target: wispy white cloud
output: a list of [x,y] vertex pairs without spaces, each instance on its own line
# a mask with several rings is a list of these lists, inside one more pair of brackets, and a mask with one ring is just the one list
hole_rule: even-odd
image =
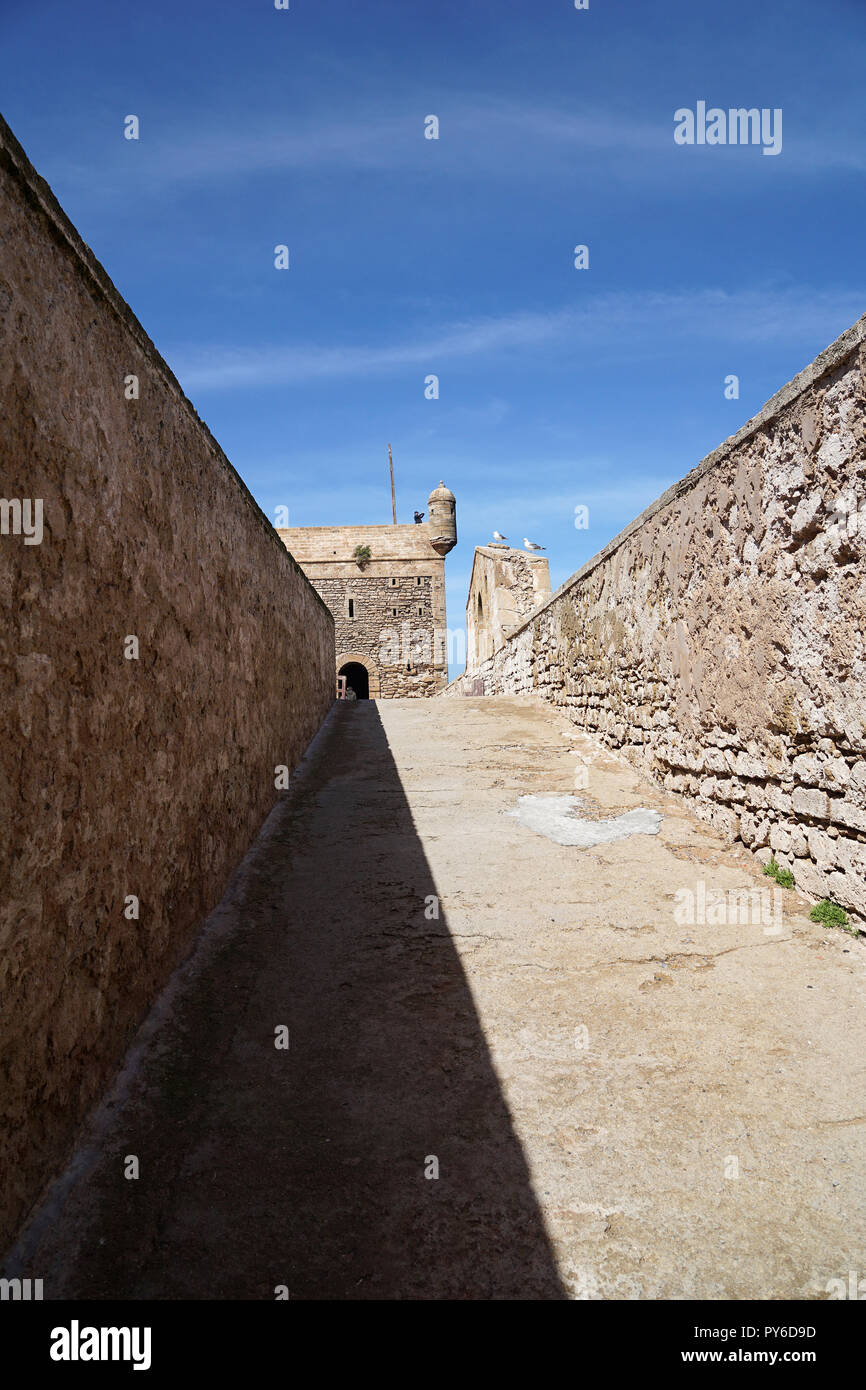
[[[137,155],[138,190],[163,193],[170,186],[186,187],[285,172],[309,173],[341,171],[418,172],[512,180],[518,168],[538,176],[561,176],[583,159],[603,155],[605,169],[614,161],[618,174],[638,181],[662,178],[665,166],[679,179],[688,160],[689,181],[703,172],[714,181],[749,164],[765,173],[770,160],[754,160],[755,148],[678,148],[673,141],[675,105],[694,105],[692,93],[683,93],[681,102],[656,105],[628,116],[601,107],[568,109],[496,98],[468,99],[460,93],[444,94],[439,102],[440,140],[424,139],[424,109],[405,103],[385,116],[360,109],[336,118],[252,122],[239,116],[202,119],[178,118],[170,130],[152,130]],[[800,174],[866,169],[866,148],[829,121],[825,138],[817,128],[804,133],[789,122],[784,128],[783,157],[785,169]],[[92,191],[101,180],[116,192],[116,177],[106,167],[82,166],[65,170],[65,177],[85,177]]]
[[385,117],[359,110],[344,118],[279,125],[234,120],[224,126],[211,120],[166,134],[152,133],[146,149],[143,144],[138,172],[143,185],[159,186],[287,171],[342,170],[384,171],[431,170],[513,174],[514,160],[537,159],[544,149],[553,157],[562,152],[628,150],[643,152],[672,148],[672,119],[657,114],[648,119],[626,119],[601,112],[570,112],[516,104],[509,101],[468,102],[457,96],[439,103],[440,137],[437,141],[424,139],[425,110],[408,106]]
[[321,378],[365,376],[424,364],[432,373],[437,363],[458,358],[490,355],[516,347],[524,348],[549,342],[559,332],[564,315],[521,313],[508,316],[455,323],[434,334],[389,345],[349,345],[329,348],[314,344],[260,349],[211,349],[186,353],[181,349],[171,354],[178,375],[188,389],[221,389],[312,381]]
[[356,378],[399,371],[414,366],[435,373],[447,362],[476,359],[485,361],[515,352],[615,350],[626,359],[651,351],[654,355],[685,341],[743,345],[800,340],[811,349],[816,342],[823,347],[866,311],[866,287],[855,290],[807,290],[801,289],[769,290],[617,293],[597,296],[583,307],[544,312],[520,312],[453,323],[397,342],[327,346],[299,343],[256,348],[177,348],[168,354],[182,383],[191,392],[302,384],[330,378]]

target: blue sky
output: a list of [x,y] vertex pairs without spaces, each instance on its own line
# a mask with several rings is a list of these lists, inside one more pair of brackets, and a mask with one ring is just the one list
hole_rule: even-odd
[[[866,309],[863,229],[866,209],[866,3],[862,0],[730,0],[725,4],[599,0],[576,12],[572,0],[295,0],[282,12],[269,0],[1,1],[0,109],[268,515],[288,505],[292,526],[390,521],[386,444],[395,452],[399,520],[409,520],[441,477],[456,492],[460,543],[447,562],[449,627],[462,625],[473,548],[498,528],[519,544],[525,534],[547,545],[554,588],[748,417]],[[782,153],[766,157],[759,146],[675,146],[674,111],[703,100],[715,107],[782,108]],[[140,140],[122,138],[126,115],[139,115]],[[274,269],[275,245],[289,245],[290,270]],[[574,245],[589,246],[589,270],[573,268]],[[424,139],[425,116],[439,117],[439,140]],[[424,398],[428,373],[440,377],[439,400]],[[575,506],[589,507],[589,529],[574,529]],[[724,399],[727,375],[739,376],[739,399]]]

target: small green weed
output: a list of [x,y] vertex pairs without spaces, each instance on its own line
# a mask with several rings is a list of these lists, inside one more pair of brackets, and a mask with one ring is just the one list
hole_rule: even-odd
[[788,869],[781,867],[773,857],[763,868],[763,873],[775,879],[777,883],[781,886],[789,889],[794,887],[795,882],[793,873]]

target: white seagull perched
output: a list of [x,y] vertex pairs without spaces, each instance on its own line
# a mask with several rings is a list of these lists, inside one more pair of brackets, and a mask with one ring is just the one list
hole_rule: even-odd
[[494,529],[493,536],[494,540],[498,542],[507,542],[508,538],[500,533]]
[[546,549],[546,547],[540,545],[524,537],[524,545],[527,550],[534,551],[540,551]]

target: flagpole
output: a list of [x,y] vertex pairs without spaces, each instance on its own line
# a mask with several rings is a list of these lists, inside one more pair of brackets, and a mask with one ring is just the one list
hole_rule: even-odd
[[393,524],[397,525],[395,490],[393,463],[390,442],[388,448],[390,475],[392,503],[392,508]]

